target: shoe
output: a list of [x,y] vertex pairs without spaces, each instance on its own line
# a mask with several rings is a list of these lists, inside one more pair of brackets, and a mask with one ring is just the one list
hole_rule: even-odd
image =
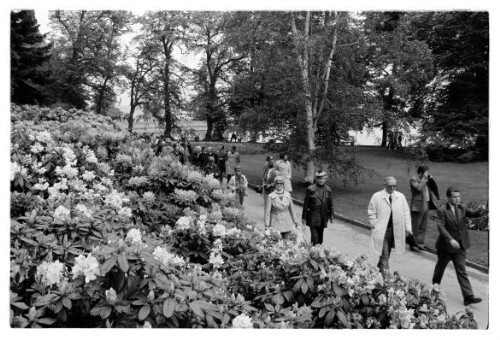
[[423,250],[425,250],[425,246],[423,245],[418,245],[418,249]]
[[468,305],[476,303],[480,303],[482,300],[482,299],[478,297],[471,296],[464,299],[464,305]]
[[417,247],[410,247],[410,250],[414,252],[419,253],[420,251],[421,250]]

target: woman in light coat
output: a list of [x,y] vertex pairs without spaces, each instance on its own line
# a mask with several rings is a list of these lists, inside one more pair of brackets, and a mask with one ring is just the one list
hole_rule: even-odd
[[290,193],[284,190],[284,178],[281,176],[276,176],[274,180],[275,190],[269,194],[266,204],[265,215],[265,227],[274,229],[280,233],[283,239],[288,238],[295,226],[297,229],[300,225],[294,213],[293,202]]
[[[368,216],[372,229],[370,246],[373,252],[381,258],[378,265],[382,272],[388,271],[388,262],[392,246],[390,241],[387,247],[387,241],[386,232],[392,212],[392,224],[394,240],[393,245],[397,254],[402,254],[405,250],[406,231],[411,234],[411,220],[409,207],[405,197],[402,193],[395,191],[396,183],[395,177],[387,177],[385,180],[385,189],[375,193],[371,199],[368,208]],[[385,250],[384,243],[386,244]]]

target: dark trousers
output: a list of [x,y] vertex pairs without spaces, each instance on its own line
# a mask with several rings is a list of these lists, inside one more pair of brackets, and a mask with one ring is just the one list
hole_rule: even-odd
[[388,224],[384,238],[382,252],[379,258],[379,262],[378,262],[377,266],[382,274],[385,275],[389,272],[389,260],[392,249],[395,245],[394,238],[392,219],[391,219],[389,224]]
[[313,246],[318,244],[322,244],[323,242],[323,240],[324,228],[320,227],[318,228],[314,228],[310,227],[311,239],[311,243]]
[[426,211],[421,212],[417,211],[411,211],[412,232],[416,240],[419,245],[424,245],[425,235],[427,228],[429,209],[424,210]]
[[461,249],[454,253],[450,253],[442,251],[437,251],[438,260],[435,267],[433,276],[432,281],[433,284],[436,283],[440,284],[445,270],[450,260],[452,260],[454,265],[456,274],[464,299],[474,295],[471,286],[466,269],[465,265],[466,255],[466,250]]
[[238,199],[239,199],[239,202],[242,206],[243,204],[243,203],[245,195],[245,191],[243,190],[236,190],[235,194]]

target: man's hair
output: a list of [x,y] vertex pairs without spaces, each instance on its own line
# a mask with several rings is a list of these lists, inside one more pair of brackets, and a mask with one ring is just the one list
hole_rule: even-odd
[[384,178],[384,184],[386,184],[390,181],[394,181],[397,182],[397,180],[392,176],[388,176]]
[[452,186],[448,187],[448,188],[446,192],[446,196],[448,197],[452,197],[451,196],[453,192],[457,192],[460,193],[460,190],[455,188]]
[[429,166],[425,165],[421,164],[423,165],[419,165],[417,169],[417,174],[422,174],[429,170]]

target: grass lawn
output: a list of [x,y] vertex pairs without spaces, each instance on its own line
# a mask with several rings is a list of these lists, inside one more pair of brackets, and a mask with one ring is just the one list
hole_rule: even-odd
[[[391,175],[398,180],[398,190],[404,194],[409,202],[411,198],[409,180],[415,170],[408,173],[408,166],[405,154],[401,151],[388,151],[378,148],[366,147],[359,147],[357,156],[359,163],[367,168],[375,170],[376,175],[371,178],[366,178],[357,184],[348,183],[344,186],[340,179],[330,178],[327,183],[333,188],[334,192],[336,213],[368,224],[367,207],[373,193],[383,189],[383,177]],[[488,198],[488,162],[480,162],[465,164],[443,162],[439,163],[429,162],[430,170],[438,185],[442,203],[446,202],[445,189],[451,185],[461,190],[462,202],[477,201],[485,202]],[[471,247],[468,251],[468,259],[484,265],[489,265],[489,231],[470,231],[471,241]],[[251,184],[260,184],[266,154],[247,154],[241,156],[241,163],[244,173]],[[301,183],[304,173],[304,169],[294,168],[292,173],[293,197],[302,200],[305,192],[305,186]],[[434,221],[430,218],[426,239],[426,245],[433,248],[438,235],[437,227]]]

